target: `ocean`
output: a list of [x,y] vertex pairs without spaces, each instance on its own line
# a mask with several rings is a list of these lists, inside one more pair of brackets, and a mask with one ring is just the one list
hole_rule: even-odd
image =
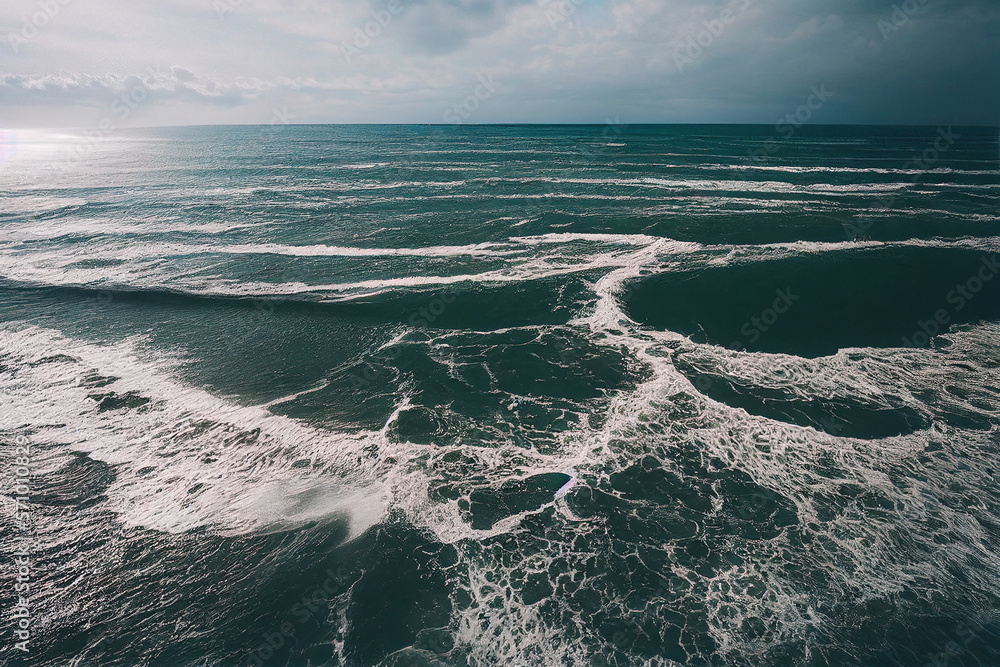
[[625,126],[266,126],[167,128],[100,132],[5,131],[0,139],[0,527],[0,663],[35,667],[424,666],[994,666],[1000,663],[1000,155],[997,128],[818,126]]

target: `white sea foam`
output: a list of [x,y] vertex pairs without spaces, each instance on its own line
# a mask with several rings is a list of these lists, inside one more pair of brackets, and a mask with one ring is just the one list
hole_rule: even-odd
[[8,243],[41,240],[51,240],[73,236],[116,236],[149,235],[171,233],[218,234],[259,225],[247,223],[188,223],[176,221],[126,221],[89,218],[74,218],[0,226],[0,242]]
[[510,253],[509,244],[495,243],[480,243],[462,246],[437,246],[417,248],[371,248],[318,245],[296,246],[277,244],[231,245],[215,245],[200,251],[221,254],[277,254],[293,256],[329,256],[362,257],[402,256],[425,257],[500,256]]
[[[511,564],[498,552],[469,548],[491,535],[518,534],[523,511],[497,522],[490,530],[473,530],[462,518],[456,502],[430,502],[427,484],[448,466],[439,448],[387,440],[388,429],[412,403],[404,394],[381,431],[348,435],[307,426],[258,406],[244,406],[185,385],[163,360],[148,356],[140,341],[111,345],[86,344],[37,327],[0,329],[0,350],[20,371],[0,374],[0,388],[13,400],[0,419],[3,431],[31,430],[35,442],[75,449],[117,466],[118,477],[107,492],[107,504],[128,523],[172,532],[206,525],[227,533],[267,530],[329,516],[350,516],[353,535],[382,520],[388,507],[400,508],[412,522],[459,549],[461,585],[474,602],[455,610],[456,640],[478,664],[526,661],[541,647],[537,657],[583,665],[592,660],[594,645],[568,639],[539,606],[527,604],[509,588],[526,575],[549,577],[558,562],[577,568],[606,548],[604,523],[575,517],[566,500],[649,456],[694,488],[703,480],[678,462],[693,455],[744,472],[756,485],[792,503],[800,531],[809,536],[811,551],[806,555],[783,533],[766,540],[733,538],[723,547],[742,561],[707,574],[678,566],[664,575],[689,581],[689,601],[706,607],[709,630],[723,656],[737,657],[802,638],[809,628],[826,628],[823,604],[887,597],[927,580],[969,587],[951,572],[971,557],[987,564],[988,573],[1000,570],[1000,559],[968,509],[936,500],[956,478],[973,490],[992,483],[989,463],[974,456],[991,434],[957,430],[942,424],[911,434],[867,442],[755,416],[704,397],[674,367],[670,357],[678,353],[756,386],[785,388],[803,399],[835,397],[878,403],[890,395],[919,409],[970,410],[996,418],[997,370],[983,367],[948,374],[937,350],[847,350],[827,359],[805,360],[785,355],[748,354],[692,343],[675,334],[645,331],[630,322],[619,304],[627,283],[669,248],[662,239],[650,246],[632,244],[626,261],[597,283],[598,305],[569,326],[592,331],[594,342],[630,353],[651,371],[637,386],[613,392],[600,426],[581,425],[559,436],[558,452],[550,455],[513,448],[461,448],[490,483],[557,470],[572,476],[547,505],[559,509],[548,548]],[[997,325],[980,325],[950,335],[954,359],[996,357]],[[101,413],[92,395],[136,391],[151,401],[122,418],[114,409]],[[830,517],[829,505],[847,483],[892,504],[889,516],[874,507],[848,501]],[[593,641],[586,618],[572,600],[562,600],[562,615]],[[826,585],[815,591],[789,572],[788,565],[822,571]],[[586,584],[602,594],[601,607],[624,614],[624,602],[595,579]],[[945,446],[941,469],[918,463],[923,453]],[[769,633],[766,643],[747,633],[746,620],[762,619]],[[96,374],[119,378],[101,388],[87,388],[78,382]],[[912,558],[901,558],[895,540],[901,530],[908,536]],[[997,577],[980,574],[975,587],[1000,592]],[[951,404],[936,408],[945,384],[957,384]],[[647,517],[653,509],[633,499],[635,517]],[[934,543],[944,534],[964,537],[945,546]],[[734,499],[720,496],[717,512]],[[920,561],[921,554],[938,554],[937,560]],[[373,445],[386,453],[371,457]]]
[[[107,493],[110,508],[120,513],[124,522],[169,532],[183,532],[199,526],[212,526],[225,532],[273,529],[331,515],[349,516],[353,536],[380,521],[388,502],[388,491],[371,471],[374,464],[362,452],[378,434],[349,435],[314,429],[256,406],[242,406],[186,385],[174,376],[166,361],[147,358],[135,341],[103,346],[77,341],[43,328],[6,326],[0,330],[0,352],[19,369],[15,377],[4,377],[8,407],[0,415],[0,430],[30,432],[32,440],[40,446],[69,448],[116,466],[119,475]],[[101,411],[99,400],[112,391],[116,397],[141,397],[149,402],[129,411],[125,419],[118,408]],[[88,386],[89,377],[115,378],[99,388]]]
[[[360,248],[319,245],[293,246],[279,244],[237,245],[161,243],[136,244],[123,241],[105,241],[66,248],[35,249],[16,240],[0,248],[0,277],[36,286],[69,286],[105,290],[159,290],[205,296],[275,298],[303,295],[334,300],[372,296],[393,290],[416,287],[430,288],[464,284],[505,284],[622,268],[645,275],[706,264],[722,265],[735,261],[773,261],[794,256],[885,247],[963,248],[994,252],[1000,250],[1000,237],[966,237],[955,239],[910,239],[899,241],[786,242],[758,245],[725,245],[711,246],[640,234],[553,233],[512,238],[505,242],[418,248]],[[229,279],[212,273],[226,255],[268,255],[362,258],[375,257],[479,257],[504,260],[503,267],[485,271],[435,276],[432,265],[414,275],[336,283],[316,281],[272,282]],[[174,256],[195,267],[178,273],[177,267],[165,262]]]
[[65,197],[42,195],[22,195],[8,196],[0,196],[0,214],[7,216],[14,215],[20,216],[39,215],[49,213],[67,208],[84,206],[89,202],[85,199],[78,197]]

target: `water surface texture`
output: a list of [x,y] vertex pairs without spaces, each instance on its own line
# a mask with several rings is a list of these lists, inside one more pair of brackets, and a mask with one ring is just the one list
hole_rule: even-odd
[[[3,665],[132,667],[297,666],[855,666],[1000,665],[1000,166],[996,128],[803,127],[789,140],[759,126],[590,127],[586,126],[289,126],[132,130],[92,142],[69,133],[7,132],[0,165],[0,416],[3,648]],[[28,656],[14,648],[15,553],[18,537],[30,536],[32,637]],[[14,514],[17,447],[30,446],[29,523]]]

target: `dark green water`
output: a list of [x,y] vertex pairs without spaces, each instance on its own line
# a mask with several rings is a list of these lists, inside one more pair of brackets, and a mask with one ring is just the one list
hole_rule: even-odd
[[[766,150],[774,129],[755,126],[285,127],[132,130],[93,144],[70,134],[7,132],[0,156],[0,536],[2,552],[0,662],[35,666],[676,666],[1000,666],[1000,151],[995,128],[804,127]],[[18,582],[28,584],[29,653],[17,649]],[[13,512],[21,466],[30,473],[24,523]],[[31,566],[19,582],[16,557],[26,543]]]

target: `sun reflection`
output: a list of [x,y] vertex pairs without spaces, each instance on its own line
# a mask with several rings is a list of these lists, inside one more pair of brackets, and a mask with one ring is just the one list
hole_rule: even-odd
[[84,134],[63,130],[7,129],[0,131],[0,169],[17,175],[19,181],[30,174],[40,176],[60,172],[71,173],[78,170],[85,158],[92,157],[98,142],[89,138]]
[[16,134],[8,130],[4,130],[0,129],[0,163],[4,162],[16,155],[17,151],[17,139]]

